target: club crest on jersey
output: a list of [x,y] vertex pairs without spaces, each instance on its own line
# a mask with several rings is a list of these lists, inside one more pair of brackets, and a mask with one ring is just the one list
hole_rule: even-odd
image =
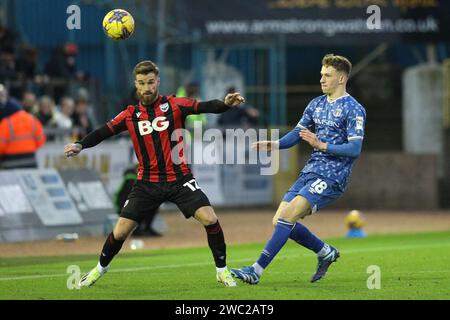
[[340,117],[342,113],[342,109],[336,109],[333,113],[334,117]]
[[160,105],[160,109],[163,113],[164,112],[168,111],[169,107],[169,104],[167,103],[163,103],[165,104]]

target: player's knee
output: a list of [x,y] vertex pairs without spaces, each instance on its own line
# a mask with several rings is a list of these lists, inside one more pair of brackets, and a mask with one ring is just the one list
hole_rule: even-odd
[[114,229],[113,234],[115,239],[118,240],[126,240],[130,234],[134,231],[137,226],[137,223],[121,223],[119,222]]
[[278,222],[278,218],[279,220],[280,215],[277,214],[277,215],[273,217],[272,222],[272,223],[275,228]]
[[130,233],[126,233],[122,231],[116,231],[116,229],[113,233],[115,239],[118,240],[122,241],[126,240],[126,239]]
[[115,229],[113,233],[116,240],[120,240],[123,241],[127,239],[129,235],[133,232],[136,227],[132,227],[134,228],[120,229],[122,228],[116,229]]
[[289,206],[280,210],[280,213],[278,217],[279,218],[274,221],[273,222],[276,227],[276,225],[278,221],[278,219],[282,219],[286,221],[294,223],[295,222],[296,222],[295,216],[295,212],[291,206]]
[[199,209],[195,213],[194,217],[205,226],[211,225],[217,223],[218,219],[213,209],[209,207],[203,207]]
[[216,216],[214,215],[209,215],[205,217],[203,217],[202,222],[205,226],[211,225],[215,224],[218,220]]

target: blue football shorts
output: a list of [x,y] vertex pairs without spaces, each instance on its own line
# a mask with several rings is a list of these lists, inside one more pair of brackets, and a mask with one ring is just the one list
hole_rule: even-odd
[[302,196],[307,199],[311,206],[313,213],[325,207],[340,197],[343,193],[340,189],[338,183],[335,181],[324,177],[315,173],[301,173],[299,177],[296,181],[286,193],[284,196],[282,201],[289,202],[298,195]]

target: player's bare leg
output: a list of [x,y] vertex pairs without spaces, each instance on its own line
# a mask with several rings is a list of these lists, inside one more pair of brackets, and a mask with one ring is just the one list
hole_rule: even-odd
[[214,258],[216,267],[217,275],[216,274],[217,281],[227,286],[237,286],[229,271],[226,264],[226,246],[222,229],[220,225],[217,217],[212,207],[210,206],[205,206],[200,208],[195,212],[194,217],[197,220],[204,226],[207,234],[208,242],[210,248]]
[[307,199],[301,196],[296,196],[293,200],[288,203],[283,201],[280,205],[275,216],[277,222],[279,218],[289,222],[294,223],[300,219],[302,219],[307,216],[312,214],[311,207]]
[[[310,211],[309,203],[303,197],[298,197],[289,202],[281,202],[273,219],[275,230],[271,240],[267,244],[261,255],[260,259],[251,266],[246,266],[240,269],[230,269],[233,276],[249,284],[258,284],[263,271],[278,252],[283,247],[287,240],[296,220],[307,215]],[[281,237],[276,234],[282,233]]]
[[110,233],[104,244],[100,257],[99,261],[96,267],[95,267],[81,278],[79,284],[81,286],[90,286],[94,284],[100,277],[108,271],[109,264],[114,257],[120,250],[124,242],[128,237],[135,229],[139,224],[133,220],[126,218],[120,217],[117,222],[114,228],[113,232]]
[[280,203],[279,207],[273,219],[275,230],[271,240],[267,243],[266,247],[257,262],[251,266],[238,269],[232,269],[232,274],[236,277],[250,284],[258,284],[263,271],[285,244],[289,237],[298,243],[314,251],[318,254],[318,264],[316,272],[312,277],[311,282],[315,282],[323,277],[331,264],[339,257],[339,252],[334,248],[324,243],[307,229],[306,227],[296,222],[300,219],[312,214],[311,206],[306,198],[297,195],[292,201]]
[[217,222],[219,220],[218,219],[212,207],[210,206],[205,206],[196,210],[194,217],[198,221],[205,226],[211,225]]
[[302,219],[312,213],[310,205],[308,201],[303,197],[297,196],[290,202],[282,201],[279,206],[272,220],[273,225],[276,226],[279,218],[283,215],[293,216],[293,219],[295,219],[295,212],[299,212],[299,217],[296,221],[299,219]]
[[127,218],[119,217],[119,218],[113,230],[113,234],[115,239],[120,240],[126,240],[131,233],[135,230],[138,225],[139,224],[135,221]]
[[277,222],[281,214],[282,210],[288,206],[289,204],[289,202],[283,201],[279,204],[279,206],[272,220],[272,223],[275,228],[277,224]]
[[325,243],[309,231],[306,227],[299,223],[295,223],[300,219],[302,219],[312,213],[311,207],[307,199],[299,195],[298,194],[289,204],[291,205],[284,206],[279,212],[279,218],[294,224],[289,237],[301,245],[315,252],[318,256],[318,262],[316,270],[310,281],[315,282],[324,277],[330,265],[337,260],[340,255],[339,251],[333,247]]

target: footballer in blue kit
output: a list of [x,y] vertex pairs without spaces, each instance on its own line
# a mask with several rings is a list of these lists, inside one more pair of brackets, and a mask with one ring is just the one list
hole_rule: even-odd
[[352,66],[349,60],[345,57],[332,54],[328,54],[322,60],[322,64],[320,84],[324,95],[317,97],[309,103],[296,127],[287,134],[277,141],[259,141],[255,143],[254,147],[264,151],[276,149],[287,149],[297,144],[302,140],[307,142],[314,148],[310,158],[302,170],[297,180],[285,194],[273,219],[273,223],[275,227],[272,237],[267,243],[258,260],[251,266],[230,270],[233,276],[245,282],[252,284],[259,283],[262,273],[285,244],[289,238],[316,253],[318,257],[318,262],[316,270],[310,281],[315,282],[324,277],[329,267],[340,256],[340,252],[335,248],[325,243],[298,221],[325,207],[340,197],[346,189],[354,162],[361,152],[366,116],[365,109],[350,95],[346,91],[346,85]]

